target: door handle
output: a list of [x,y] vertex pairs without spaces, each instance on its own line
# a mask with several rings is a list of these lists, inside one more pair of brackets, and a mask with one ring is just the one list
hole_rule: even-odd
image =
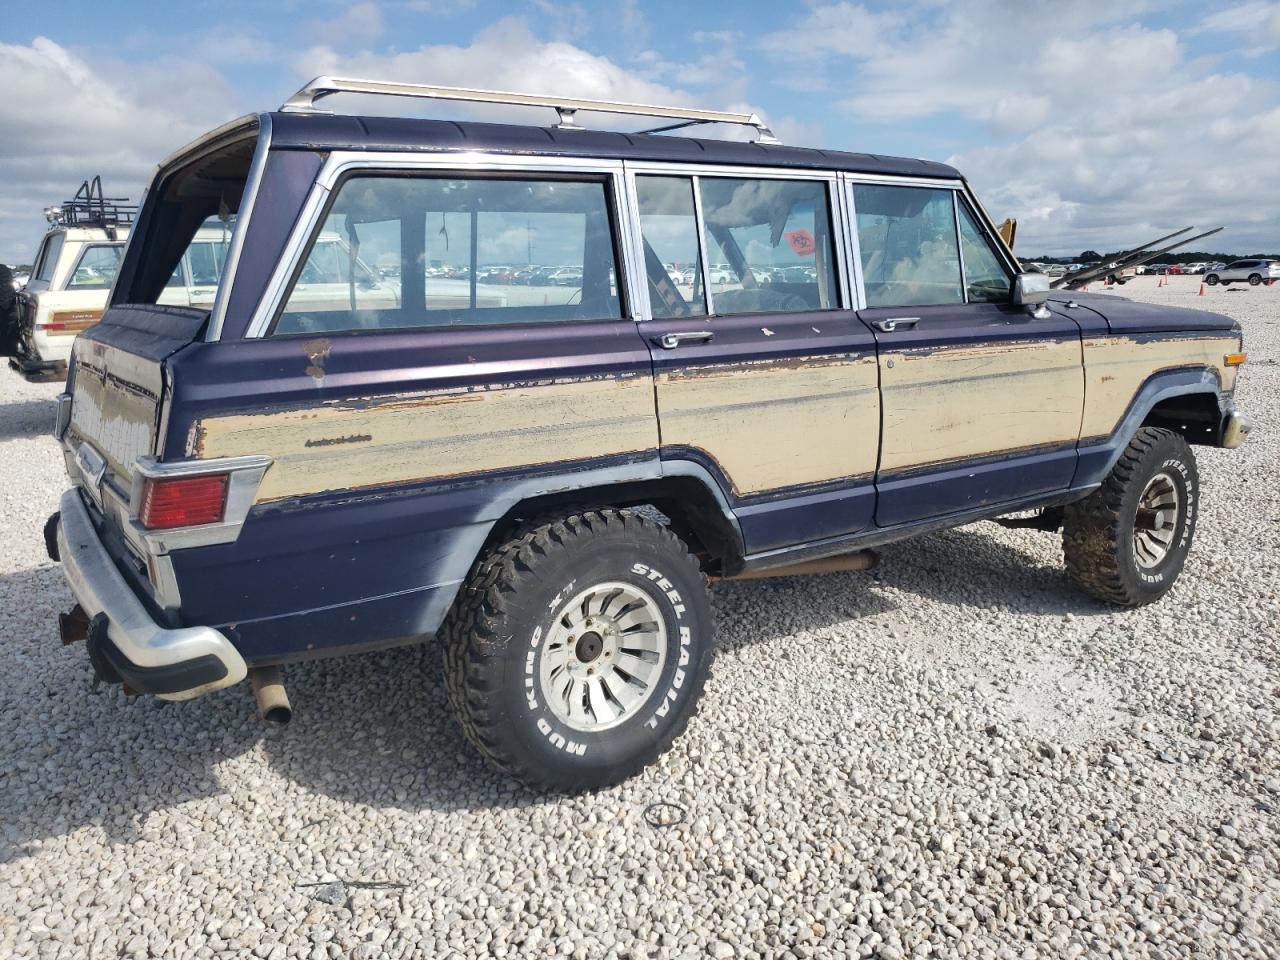
[[884,333],[893,332],[899,328],[905,328],[914,327],[919,321],[920,317],[896,317],[872,321],[873,326]]
[[688,331],[668,333],[652,338],[653,342],[668,350],[677,348],[683,342],[710,342],[713,338],[713,331]]

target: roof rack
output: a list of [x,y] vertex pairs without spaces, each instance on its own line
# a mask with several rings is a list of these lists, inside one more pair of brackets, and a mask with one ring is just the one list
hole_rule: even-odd
[[757,114],[751,114],[585,99],[557,97],[465,88],[322,76],[312,80],[287,100],[281,107],[281,112],[304,113],[319,113],[314,103],[321,98],[337,93],[353,93],[551,108],[558,112],[557,129],[583,129],[575,123],[576,112],[581,111],[668,118],[679,122],[642,131],[647,134],[665,132],[699,124],[722,123],[754,127],[757,132],[759,143],[774,144],[779,142],[770,129]]
[[136,205],[130,203],[127,198],[104,198],[100,176],[96,176],[91,180],[84,181],[73,198],[58,206],[46,207],[44,211],[47,221],[51,224],[62,226],[94,226],[108,228],[133,223],[138,209]]

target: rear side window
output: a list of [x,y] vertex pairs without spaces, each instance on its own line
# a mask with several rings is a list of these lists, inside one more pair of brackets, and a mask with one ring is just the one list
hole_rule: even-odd
[[836,309],[837,304],[832,235],[826,183],[821,181],[715,178],[699,178],[713,311],[721,315]]
[[82,253],[70,279],[67,284],[67,289],[105,289],[110,286],[119,267],[123,252],[123,245],[101,245],[89,245]]
[[608,194],[604,180],[435,176],[353,176],[341,184],[318,232],[314,235],[273,330],[275,334],[619,319],[622,312]]
[[965,302],[956,229],[952,190],[943,189],[855,184],[853,190],[857,230],[866,298],[868,307],[958,304]]

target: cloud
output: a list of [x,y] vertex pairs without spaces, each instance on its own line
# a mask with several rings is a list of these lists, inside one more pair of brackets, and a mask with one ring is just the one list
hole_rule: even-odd
[[[1131,245],[1184,225],[1229,225],[1220,238],[1227,249],[1275,246],[1280,201],[1240,187],[1280,168],[1280,138],[1274,134],[1274,112],[1280,108],[1280,83],[1193,54],[1186,36],[1195,32],[1164,25],[1191,21],[1166,6],[1155,19],[1160,27],[1143,26],[1138,15],[1156,7],[1147,3],[1092,4],[1079,0],[1011,4],[995,0],[946,5],[916,0],[880,14],[846,2],[816,5],[787,29],[760,39],[765,55],[786,70],[810,50],[810,88],[850,91],[839,104],[854,123],[899,133],[898,140],[957,143],[949,160],[968,175],[996,219],[1012,214],[1020,219],[1019,249],[1047,253]],[[1242,10],[1261,25],[1280,4],[1253,3],[1203,19],[1196,30],[1236,30]],[[854,149],[876,149],[861,142]]]
[[374,0],[365,0],[347,7],[340,15],[331,19],[311,21],[306,28],[306,34],[317,43],[345,49],[367,46],[382,36],[385,26],[382,10]]
[[[691,105],[696,99],[684,88],[669,85],[655,78],[668,71],[642,60],[636,70],[628,70],[611,60],[561,40],[543,40],[535,35],[524,18],[507,17],[477,33],[467,45],[435,44],[399,52],[366,51],[344,55],[327,46],[314,47],[293,57],[291,64],[300,77],[326,73],[416,82],[432,77],[448,77],[450,85],[670,105]],[[379,114],[395,108],[408,112],[422,112],[421,106],[405,105],[393,106],[384,99],[373,101],[350,95],[333,98],[339,109],[366,110]],[[546,114],[515,108],[468,108],[461,108],[468,114],[527,122],[546,122]],[[450,109],[432,104],[432,115],[447,113]]]
[[41,209],[69,197],[82,180],[101,174],[107,194],[138,196],[158,161],[183,144],[235,115],[234,98],[223,79],[214,69],[171,56],[145,63],[115,64],[97,70],[78,55],[47,38],[38,36],[28,45],[0,43],[0,86],[7,94],[0,101],[0,164],[6,172],[0,183],[0,257],[9,262],[28,262],[45,228]]

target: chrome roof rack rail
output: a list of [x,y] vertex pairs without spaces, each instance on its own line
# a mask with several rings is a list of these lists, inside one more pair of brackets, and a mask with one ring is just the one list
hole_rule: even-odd
[[751,114],[584,99],[547,96],[464,88],[322,76],[312,80],[288,99],[281,107],[281,112],[300,113],[322,113],[315,105],[317,100],[336,93],[351,93],[552,108],[556,110],[559,118],[557,129],[582,129],[574,122],[577,111],[586,111],[673,119],[680,122],[642,132],[656,133],[697,124],[720,123],[748,126],[756,129],[759,143],[773,144],[779,142],[758,114]]

